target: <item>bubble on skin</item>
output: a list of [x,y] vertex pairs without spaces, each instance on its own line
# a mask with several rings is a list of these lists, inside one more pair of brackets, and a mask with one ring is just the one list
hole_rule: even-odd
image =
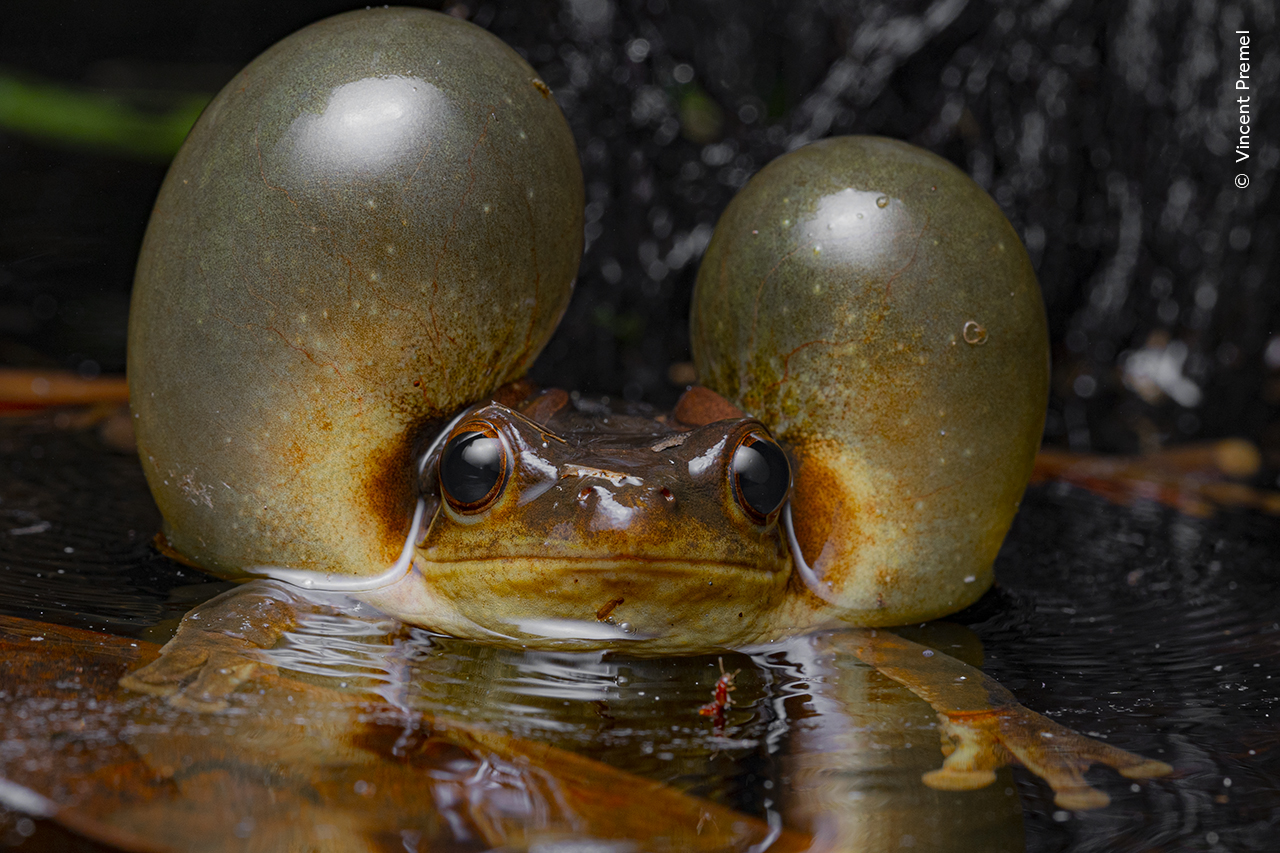
[[971,320],[965,323],[963,329],[963,337],[966,343],[973,345],[983,345],[986,341],[988,336],[987,329],[975,321]]
[[890,201],[887,195],[881,195],[877,197],[875,202],[878,207],[882,209],[886,208]]

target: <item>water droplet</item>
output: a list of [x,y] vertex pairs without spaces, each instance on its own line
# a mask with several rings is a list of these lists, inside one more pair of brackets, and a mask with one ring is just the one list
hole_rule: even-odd
[[882,209],[887,207],[889,203],[889,197],[885,195],[882,195],[876,198],[876,206]]
[[634,632],[634,628],[631,623],[627,622],[623,622],[618,625],[618,627],[621,631],[626,634],[630,634]]
[[985,343],[988,337],[987,330],[981,325],[975,321],[970,320],[965,323],[963,329],[963,337],[966,343],[973,345],[980,345]]

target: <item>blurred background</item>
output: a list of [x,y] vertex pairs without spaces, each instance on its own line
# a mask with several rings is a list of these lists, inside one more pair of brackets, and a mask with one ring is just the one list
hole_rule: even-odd
[[[993,195],[1020,234],[1038,271],[1050,320],[1055,372],[1045,442],[1074,449],[1135,452],[1191,439],[1241,435],[1260,443],[1274,471],[1280,461],[1280,276],[1277,269],[1280,216],[1275,179],[1280,153],[1280,37],[1273,0],[1040,0],[1036,2],[825,0],[554,0],[494,2],[422,3],[464,17],[496,33],[523,54],[552,88],[576,135],[586,180],[586,247],[575,301],[533,373],[540,381],[669,406],[689,379],[687,313],[697,264],[719,213],[736,190],[770,159],[814,139],[845,133],[883,134],[921,145],[953,161]],[[90,376],[122,372],[129,293],[139,243],[166,164],[202,105],[244,64],[277,39],[319,18],[354,7],[348,2],[213,2],[6,0],[0,38],[0,366],[58,367]],[[1241,95],[1250,97],[1249,157],[1238,162]],[[1248,90],[1239,89],[1239,30],[1250,33]]]

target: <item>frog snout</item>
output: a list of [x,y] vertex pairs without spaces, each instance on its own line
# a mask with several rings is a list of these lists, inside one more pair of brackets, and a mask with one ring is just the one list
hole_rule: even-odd
[[623,529],[635,524],[656,520],[656,516],[668,507],[674,508],[677,503],[676,496],[672,489],[657,478],[580,465],[565,465],[561,471],[560,487],[571,493],[590,529]]
[[615,486],[643,486],[643,479],[635,475],[623,473],[596,467],[570,464],[562,467],[560,472],[561,478],[578,476],[588,479],[604,480]]

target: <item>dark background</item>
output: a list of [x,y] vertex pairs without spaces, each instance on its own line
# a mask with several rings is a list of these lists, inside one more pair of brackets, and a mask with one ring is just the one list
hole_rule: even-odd
[[[922,145],[956,162],[996,198],[1028,246],[1044,291],[1053,343],[1054,381],[1046,441],[1082,449],[1129,451],[1197,438],[1242,434],[1260,442],[1280,468],[1280,278],[1277,274],[1280,52],[1274,0],[838,2],[834,0],[577,0],[489,3],[468,1],[467,15],[520,49],[553,89],[577,136],[587,184],[588,245],[574,303],[534,373],[569,387],[669,404],[681,388],[667,369],[688,359],[686,316],[699,253],[726,201],[756,169],[793,146],[834,133],[880,133]],[[1031,489],[996,568],[1002,586],[956,619],[976,631],[986,648],[986,670],[1033,708],[1051,710],[1060,722],[1176,764],[1177,777],[1134,790],[1106,771],[1090,774],[1115,797],[1112,808],[1062,821],[1040,782],[1018,775],[1030,850],[1272,850],[1280,808],[1276,771],[1276,526],[1257,513],[1198,519],[1149,505],[1127,510],[1061,484]],[[136,253],[165,165],[0,129],[0,365],[63,367],[88,374],[123,371],[128,296]],[[126,632],[186,610],[172,584],[192,582],[145,543],[156,520],[136,463],[98,448],[86,461],[81,435],[17,423],[1,439],[3,517],[19,527],[47,519],[50,536],[5,537],[0,611]],[[0,8],[0,72],[118,96],[137,108],[163,112],[187,92],[210,95],[264,47],[313,20],[353,7],[347,3],[4,0]],[[1253,156],[1237,167],[1236,29],[1253,34]]]
[[[996,198],[1026,243],[1044,291],[1053,344],[1054,382],[1046,441],[1073,447],[1126,452],[1194,438],[1245,434],[1280,459],[1280,340],[1276,246],[1280,231],[1274,180],[1280,149],[1274,94],[1280,84],[1280,39],[1272,0],[967,2],[579,0],[448,4],[523,53],[555,92],[578,139],[587,186],[587,248],[573,305],[534,372],[539,380],[669,405],[684,377],[670,365],[688,360],[687,310],[698,258],[718,214],[738,187],[768,160],[806,141],[841,133],[878,133],[920,144],[956,162]],[[128,296],[138,244],[165,165],[0,130],[0,364],[66,367],[87,374],[122,371]],[[72,2],[8,0],[0,33],[0,71],[114,95],[142,109],[162,109],[183,93],[211,94],[263,48],[306,23],[353,7],[349,2]],[[1252,31],[1252,157],[1237,166],[1237,29]]]

